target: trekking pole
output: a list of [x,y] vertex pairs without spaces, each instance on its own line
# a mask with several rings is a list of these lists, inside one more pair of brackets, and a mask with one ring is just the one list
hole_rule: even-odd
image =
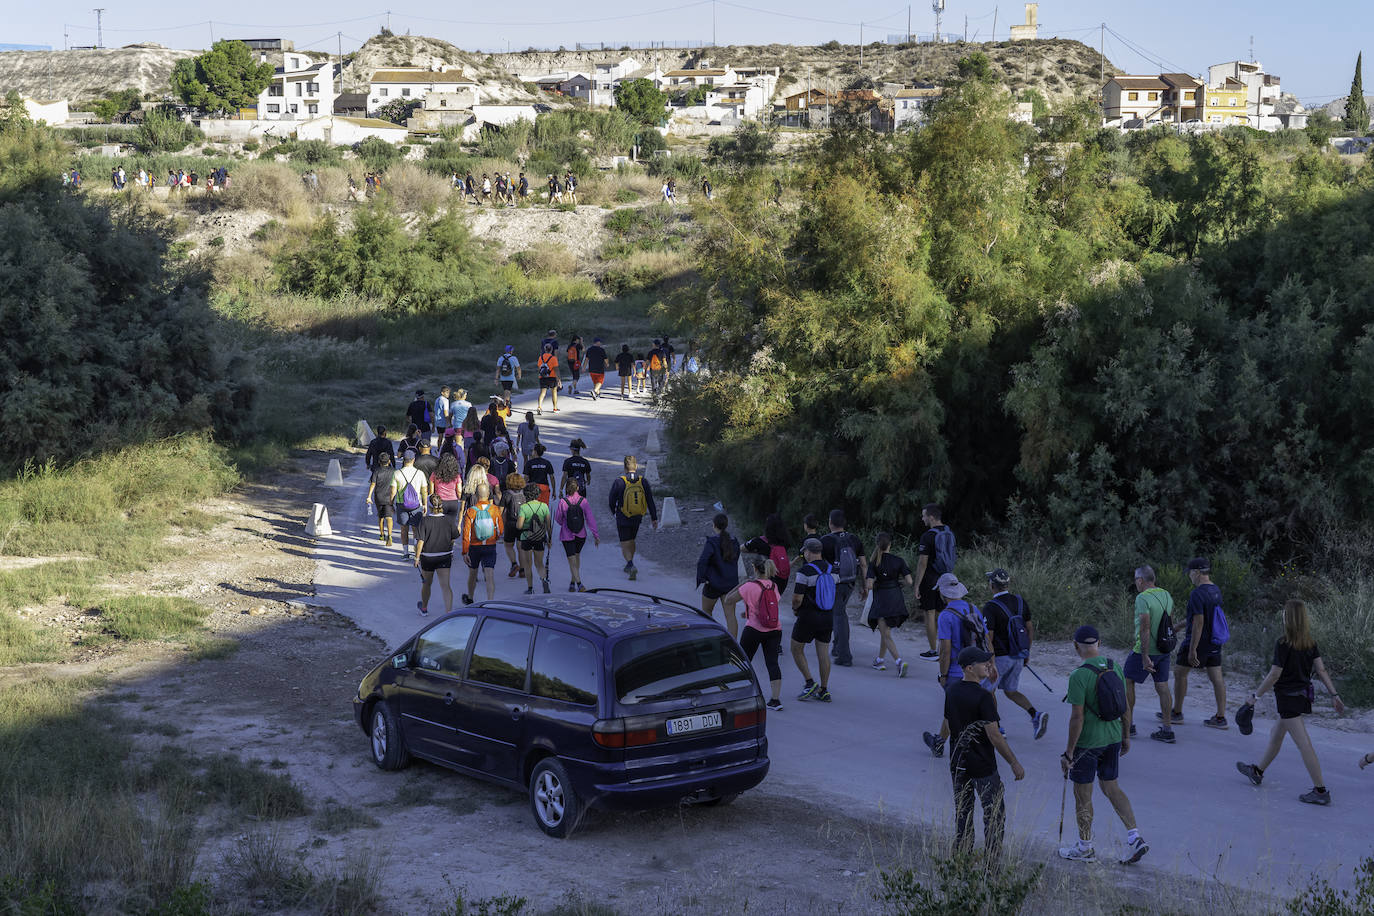
[[1046,689],[1052,693],[1054,692],[1052,688],[1030,667],[1028,663],[1023,663],[1023,667],[1033,675]]
[[1069,780],[1069,774],[1065,773],[1063,779],[1063,786],[1061,790],[1061,808],[1059,821],[1058,840],[1058,844],[1062,847],[1065,810],[1066,804],[1067,788]]

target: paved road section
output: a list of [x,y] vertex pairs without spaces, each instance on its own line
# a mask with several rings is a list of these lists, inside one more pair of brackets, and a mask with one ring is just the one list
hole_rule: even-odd
[[[1212,877],[1240,886],[1289,895],[1315,872],[1348,887],[1350,871],[1370,851],[1368,799],[1374,775],[1359,772],[1355,763],[1374,740],[1316,725],[1309,726],[1335,803],[1327,809],[1304,805],[1296,797],[1311,786],[1295,746],[1286,746],[1256,789],[1234,770],[1236,760],[1254,760],[1262,752],[1271,721],[1258,719],[1253,736],[1202,727],[1211,690],[1195,678],[1175,746],[1162,745],[1144,737],[1155,728],[1153,694],[1147,690],[1138,739],[1123,761],[1121,781],[1152,851],[1139,866],[1165,879],[1172,874]],[[931,758],[920,732],[938,729],[942,699],[934,664],[916,658],[925,636],[910,624],[897,635],[912,668],[906,680],[867,667],[878,641],[865,627],[853,629],[856,667],[836,670],[831,679],[832,704],[793,701],[802,681],[784,648],[784,710],[768,718],[772,769],[763,789],[835,804],[846,811],[948,826],[952,819],[948,760]],[[628,583],[605,502],[624,453],[644,454],[645,437],[656,421],[645,404],[612,396],[594,403],[588,398],[561,398],[561,412],[542,417],[542,437],[557,468],[567,455],[567,441],[581,436],[594,469],[590,495],[603,536],[601,547],[583,552],[583,581],[588,586],[635,588],[695,604],[699,600],[693,586],[695,553],[670,567],[639,558],[639,581]],[[317,542],[316,598],[394,647],[418,629],[418,572],[400,558],[400,549],[379,546],[374,519],[365,514],[367,475],[360,461],[347,477],[344,505],[332,520],[336,535]],[[1027,772],[1026,780],[1014,784],[1006,765],[1010,835],[1043,856],[1057,840],[1062,782],[1057,758],[1064,749],[1069,709],[1060,701],[1071,663],[1061,648],[1048,646],[1036,667],[1056,691],[1051,693],[1025,674],[1021,689],[1052,716],[1047,736],[1034,742],[1026,715],[1004,699],[1000,702],[1010,742]],[[1125,836],[1108,803],[1098,792],[1095,800],[1098,854],[1117,852]],[[503,553],[497,565],[497,597],[523,595],[524,582],[507,579]],[[551,581],[555,591],[568,589],[567,569],[561,551],[555,548]],[[465,567],[454,561],[455,600],[465,582]],[[517,417],[534,402],[527,393],[516,400]],[[1071,792],[1064,836],[1074,834]],[[436,585],[430,611],[442,607]],[[755,669],[767,685],[761,656]],[[641,538],[654,537],[646,521]]]

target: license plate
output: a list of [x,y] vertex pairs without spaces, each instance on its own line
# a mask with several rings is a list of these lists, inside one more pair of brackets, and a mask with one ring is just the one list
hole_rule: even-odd
[[683,717],[667,720],[667,735],[672,736],[722,727],[722,715],[719,711],[703,714]]

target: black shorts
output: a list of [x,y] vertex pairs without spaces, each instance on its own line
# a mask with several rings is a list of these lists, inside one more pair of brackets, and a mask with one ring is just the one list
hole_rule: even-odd
[[829,611],[802,611],[795,621],[791,636],[792,641],[804,644],[814,641],[818,643],[827,644],[831,642],[833,626],[833,614]]
[[559,380],[557,377],[542,377],[540,380],[540,389],[553,389],[558,386]]
[[944,602],[937,589],[926,590],[923,586],[919,591],[918,601],[920,610],[930,612],[937,612],[944,609]]
[[617,534],[620,542],[632,541],[636,539],[644,516],[626,517],[617,512],[615,517]]
[[452,554],[432,557],[423,555],[420,556],[420,570],[427,572],[431,572],[443,568],[451,568],[452,564]]
[[1103,747],[1095,748],[1075,748],[1069,778],[1075,784],[1092,784],[1095,779],[1099,781],[1113,781],[1118,780],[1121,743],[1117,742]]
[[709,583],[705,583],[702,587],[702,597],[707,599],[714,600],[720,599],[729,593],[730,589],[723,591],[718,590]]
[[475,569],[479,567],[494,568],[496,564],[496,545],[480,545],[474,544],[469,546],[465,561],[469,569]]
[[503,531],[503,541],[507,544],[515,544],[520,535],[520,531],[513,525],[507,523]]
[[1277,710],[1281,719],[1294,719],[1312,712],[1312,703],[1305,694],[1299,695],[1286,695],[1275,692],[1275,698]]
[[396,513],[397,524],[403,527],[413,527],[418,528],[424,516],[424,509],[406,510],[397,506]]
[[[1197,653],[1201,668],[1221,667],[1222,662],[1220,649],[1213,649],[1209,646],[1199,645]],[[1192,667],[1189,662],[1190,649],[1186,645],[1179,648],[1176,663],[1180,667],[1188,668]],[[1206,654],[1210,648],[1210,654]]]
[[566,556],[570,557],[579,555],[586,543],[586,536],[561,541]]
[[451,518],[457,518],[461,512],[462,508],[462,500],[443,500],[442,503],[444,515]]
[[395,518],[396,513],[395,504],[389,501],[383,502],[373,502],[379,519],[390,519]]
[[504,391],[511,391],[515,383],[514,380],[501,380],[500,384]]

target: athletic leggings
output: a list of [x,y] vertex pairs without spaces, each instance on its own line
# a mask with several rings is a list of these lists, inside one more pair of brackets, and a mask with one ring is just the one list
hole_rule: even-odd
[[781,650],[782,630],[762,632],[746,625],[742,630],[740,644],[751,663],[758,648],[762,645],[766,667],[771,680],[781,680],[781,671],[779,661]]

